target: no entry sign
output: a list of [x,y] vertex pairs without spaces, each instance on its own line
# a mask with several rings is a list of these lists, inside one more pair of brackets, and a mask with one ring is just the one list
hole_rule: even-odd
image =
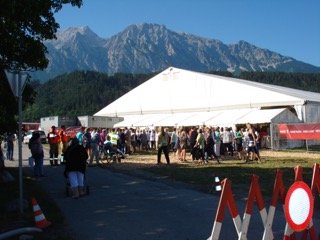
[[286,196],[285,201],[285,215],[288,223],[291,228],[295,231],[301,231],[307,228],[311,220],[313,213],[313,198],[311,190],[308,185],[301,181],[297,181],[290,187]]

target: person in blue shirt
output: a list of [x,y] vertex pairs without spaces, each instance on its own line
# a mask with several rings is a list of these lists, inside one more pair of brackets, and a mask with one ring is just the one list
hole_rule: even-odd
[[79,143],[79,145],[83,145],[83,133],[85,128],[83,127],[82,126],[79,132],[77,132],[76,137],[78,139]]
[[16,139],[14,134],[9,132],[6,137],[6,144],[7,148],[6,153],[6,158],[9,160],[13,161],[14,144],[15,139]]

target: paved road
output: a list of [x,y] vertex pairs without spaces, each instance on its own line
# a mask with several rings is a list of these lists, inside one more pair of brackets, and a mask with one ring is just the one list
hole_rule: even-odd
[[[183,184],[174,184],[146,173],[138,176],[131,176],[117,172],[113,172],[101,167],[88,168],[87,178],[90,186],[90,195],[76,200],[66,197],[65,192],[65,180],[63,176],[63,166],[51,167],[46,159],[46,173],[47,177],[36,180],[55,201],[64,213],[68,227],[76,239],[116,240],[129,239],[134,240],[149,239],[147,240],[159,239],[198,240],[210,237],[219,200],[217,196],[203,193],[193,190]],[[247,239],[262,239],[263,227],[257,206],[254,206],[253,214],[251,218]],[[225,215],[219,239],[237,239],[237,235],[228,209],[226,209]],[[276,239],[282,239],[285,226],[284,214],[280,205],[276,211],[273,229]],[[24,144],[23,149],[23,158],[24,174],[31,174],[31,170],[28,166],[27,159],[30,153]],[[237,206],[242,217],[245,207],[245,202],[237,200]],[[315,226],[320,226],[319,212],[315,219]],[[18,166],[16,161],[12,162],[6,161],[7,166]]]

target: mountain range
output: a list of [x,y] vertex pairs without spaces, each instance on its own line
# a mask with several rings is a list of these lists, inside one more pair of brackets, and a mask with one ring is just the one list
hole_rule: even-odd
[[38,71],[31,74],[33,79],[39,79],[41,83],[59,75],[77,70],[87,70],[105,73],[112,75],[119,72],[126,73],[144,73],[159,72],[171,66],[199,72],[220,71],[228,71],[234,74],[238,74],[242,71],[257,72],[289,72],[320,73],[320,68],[307,63],[302,62],[290,57],[265,49],[260,48],[242,40],[235,44],[225,44],[221,41],[214,39],[205,38],[187,33],[180,33],[168,29],[163,25],[144,23],[146,24],[134,24],[129,26],[121,32],[107,39],[100,37],[88,27],[80,27],[70,28],[57,32],[57,39],[45,41],[48,52],[49,65],[47,69],[43,71]]

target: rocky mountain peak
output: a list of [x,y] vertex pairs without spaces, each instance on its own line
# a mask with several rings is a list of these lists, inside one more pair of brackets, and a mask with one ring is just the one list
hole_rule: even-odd
[[133,73],[145,73],[161,71],[170,66],[196,71],[204,72],[213,71],[229,71],[235,73],[242,71],[272,71],[295,72],[312,72],[316,73],[320,72],[320,68],[306,63],[300,62],[294,59],[269,50],[260,48],[242,40],[235,44],[225,44],[219,40],[204,38],[188,33],[179,33],[168,29],[163,25],[147,23],[141,24],[132,24],[120,32],[110,38],[106,39],[101,38],[87,26],[70,28],[57,32],[57,40],[46,41],[45,43],[48,49],[50,62],[47,71],[32,73],[33,77],[39,79],[43,82],[50,78],[66,72],[83,69],[104,72],[111,74],[118,72]]

